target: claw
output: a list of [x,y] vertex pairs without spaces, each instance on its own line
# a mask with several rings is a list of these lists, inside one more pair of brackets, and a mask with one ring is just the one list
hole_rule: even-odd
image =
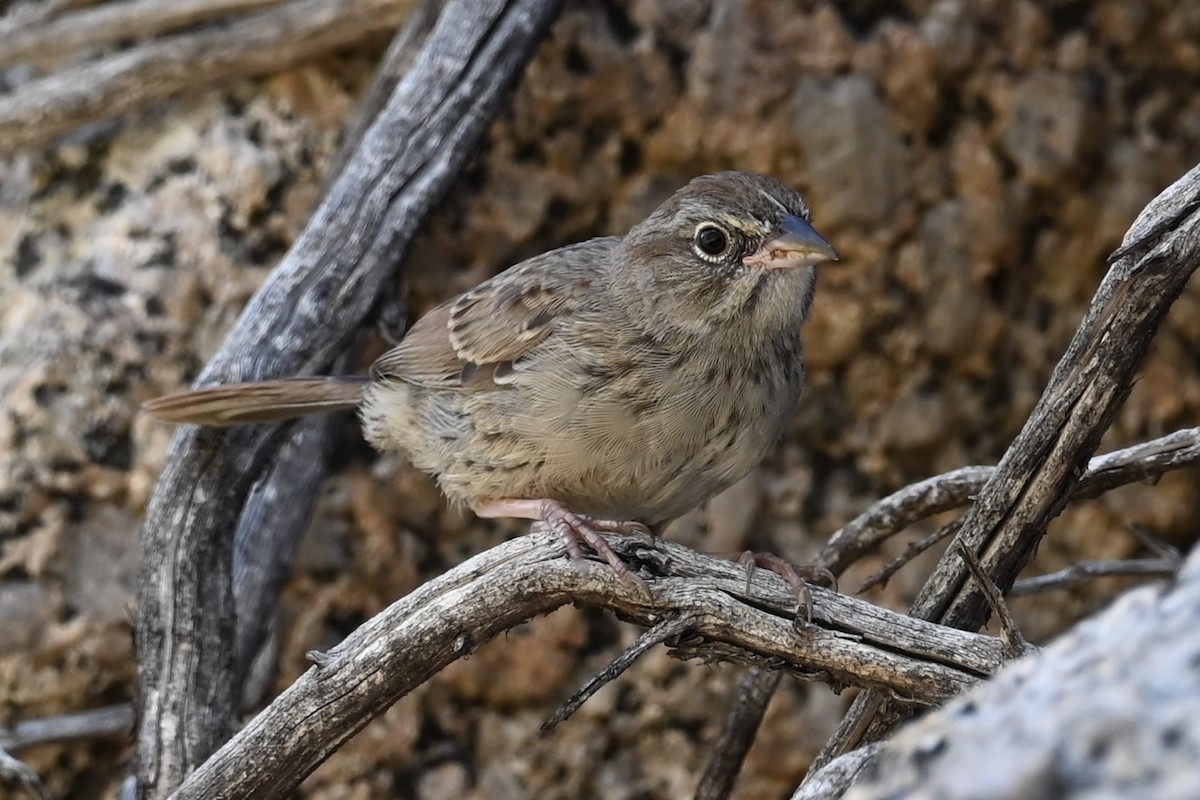
[[742,552],[737,559],[737,563],[745,569],[745,593],[750,595],[753,577],[757,567],[754,552],[748,550]]
[[760,567],[781,576],[791,587],[797,602],[796,624],[811,624],[813,616],[813,600],[810,584],[817,584],[836,590],[837,584],[836,578],[829,570],[822,567],[798,565],[773,554],[744,551],[736,556],[736,562],[746,568],[746,591],[749,595],[755,569]]
[[585,543],[607,562],[619,578],[639,589],[649,597],[649,590],[644,581],[631,571],[603,537],[602,532],[625,534],[638,533],[650,534],[649,528],[641,522],[597,519],[586,515],[576,514],[555,500],[496,500],[478,504],[472,508],[480,517],[513,517],[539,520],[545,523],[563,539],[568,557],[575,562],[582,560],[583,556],[580,544]]

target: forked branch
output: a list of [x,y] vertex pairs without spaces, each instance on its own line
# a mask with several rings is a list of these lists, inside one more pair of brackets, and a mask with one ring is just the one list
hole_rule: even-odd
[[282,798],[309,772],[372,718],[435,673],[511,626],[567,603],[576,602],[606,609],[648,628],[669,617],[691,619],[690,630],[675,652],[688,657],[763,665],[805,677],[818,677],[836,686],[865,686],[923,704],[939,702],[979,682],[1001,664],[1000,640],[930,624],[815,586],[814,622],[797,631],[793,617],[795,602],[791,588],[776,575],[758,570],[748,598],[744,571],[734,564],[663,540],[642,536],[612,537],[610,543],[649,586],[651,597],[619,578],[600,561],[581,569],[565,558],[561,540],[552,533],[535,533],[494,547],[418,588],[360,627],[333,650],[313,656],[317,663],[186,779],[173,798],[245,797]]

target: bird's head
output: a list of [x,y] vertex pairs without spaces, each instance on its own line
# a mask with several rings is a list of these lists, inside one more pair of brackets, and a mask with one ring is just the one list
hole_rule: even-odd
[[619,251],[621,268],[656,309],[694,326],[743,321],[747,326],[772,327],[797,323],[806,315],[813,289],[816,265],[839,258],[833,248],[809,223],[810,212],[800,195],[772,177],[740,172],[723,172],[696,178],[671,196],[625,236]]

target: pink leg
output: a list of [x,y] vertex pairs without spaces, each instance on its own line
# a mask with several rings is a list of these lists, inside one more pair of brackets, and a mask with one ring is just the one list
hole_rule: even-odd
[[801,619],[801,610],[805,622],[812,622],[813,602],[809,584],[816,584],[837,590],[836,577],[826,568],[803,565],[796,565],[785,559],[770,553],[746,551],[735,555],[721,554],[721,556],[735,560],[746,568],[746,591],[749,595],[753,575],[756,568],[762,568],[781,576],[791,587],[798,602],[797,621]]
[[649,533],[648,528],[640,523],[628,521],[603,520],[573,513],[557,501],[548,499],[499,499],[485,501],[472,505],[473,511],[482,518],[498,518],[505,517],[543,521],[562,537],[569,557],[575,562],[583,558],[579,542],[585,542],[610,565],[620,579],[645,587],[644,582],[636,576],[612,549],[600,533],[607,532],[626,534],[638,532]]

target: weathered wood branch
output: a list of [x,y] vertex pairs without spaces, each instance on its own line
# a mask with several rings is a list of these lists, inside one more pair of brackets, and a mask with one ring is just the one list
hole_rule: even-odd
[[291,566],[302,537],[308,527],[326,471],[336,418],[315,417],[300,421],[290,429],[286,440],[248,496],[235,532],[232,565],[232,588],[236,619],[234,639],[234,679],[237,686],[244,686],[253,661],[261,645],[263,637],[275,616],[279,594],[291,574]]
[[[449,2],[422,53],[363,138],[363,142],[288,254],[254,297],[201,377],[201,383],[307,373],[328,365],[364,319],[403,256],[421,220],[446,191],[490,123],[562,0]],[[164,797],[232,732],[238,693],[233,679],[234,605],[230,572],[233,532],[247,492],[270,454],[274,430],[262,427],[222,430],[187,427],[178,432],[149,505],[141,539],[137,634],[140,709],[137,736],[139,791],[142,797]],[[378,6],[357,23],[378,26],[385,7]]]
[[1144,578],[1165,578],[1175,576],[1181,565],[1180,559],[1152,558],[1109,561],[1079,562],[1053,573],[1019,580],[1013,586],[1009,594],[1013,596],[1029,595],[1074,587],[1103,577]]
[[0,748],[0,789],[15,788],[21,793],[36,800],[49,800],[49,795],[36,772],[26,764],[8,753],[4,748]]
[[1080,798],[1087,797],[1200,798],[1200,672],[1195,668],[1200,652],[1200,552],[1192,554],[1176,581],[1133,589],[1094,618],[1082,622],[1037,654],[1008,665],[996,677],[901,730],[887,740],[856,751],[816,774],[793,796],[793,800],[875,800],[900,797],[935,797],[950,800],[1024,800],[1031,797]]
[[19,722],[0,728],[0,749],[17,751],[44,743],[58,743],[91,738],[118,735],[127,736],[132,727],[133,719],[133,709],[128,703]]
[[591,561],[583,569],[566,559],[560,537],[542,531],[503,543],[420,587],[360,627],[333,650],[313,656],[318,665],[310,669],[200,767],[181,786],[173,798],[252,797],[268,800],[284,796],[309,772],[366,723],[452,661],[470,653],[483,642],[530,617],[572,602],[605,608],[648,628],[668,616],[683,615],[696,619],[690,633],[676,644],[677,655],[764,665],[804,677],[818,676],[836,686],[867,686],[923,703],[939,702],[977,683],[999,666],[1001,641],[924,622],[815,586],[814,623],[797,630],[793,616],[795,601],[791,588],[778,576],[759,569],[747,597],[744,571],[736,565],[663,540],[642,536],[610,537],[610,543],[649,586],[650,596],[619,578],[603,562]]
[[[325,476],[327,459],[337,418],[320,416],[296,422],[286,433],[287,439],[271,457],[263,477],[248,497],[234,539],[233,584],[236,619],[235,675],[243,690],[243,701],[256,704],[260,689],[242,678],[252,676],[265,634],[274,615],[279,594],[291,571],[292,558],[308,525],[320,484]],[[421,0],[390,46],[361,102],[332,161],[322,194],[328,193],[355,152],[368,128],[388,102],[404,73],[410,68],[437,19],[437,0]],[[350,361],[348,352],[338,363]],[[342,365],[332,370],[336,373],[344,371]]]
[[236,77],[271,73],[314,58],[401,24],[411,4],[408,0],[295,0],[285,5],[237,18],[222,27],[206,27],[156,40],[82,64],[71,66],[20,86],[14,93],[0,97],[0,153],[30,146],[43,146],[55,137],[83,124],[110,118],[167,98],[182,90],[196,90]]
[[[1200,170],[1198,166],[1162,193],[1139,216],[1124,239],[1122,254],[1112,265],[1078,331],[1033,412],[967,516],[960,539],[981,554],[981,562],[999,587],[1009,588],[1039,542],[1047,524],[1062,510],[1105,431],[1129,392],[1152,339],[1176,298],[1200,263]],[[914,613],[925,618],[937,617],[949,625],[975,630],[986,621],[986,605],[977,589],[963,588],[967,571],[958,558],[943,558],[914,604]]]
[[[995,473],[996,467],[970,466],[951,471],[907,486],[876,502],[854,519],[835,532],[813,562],[839,575],[853,563],[885,540],[917,522],[940,513],[968,506]],[[1085,472],[1070,494],[1070,502],[1092,499],[1121,486],[1155,478],[1167,472],[1200,462],[1200,427],[1179,430],[1156,439],[1091,458]]]
[[768,704],[781,678],[780,672],[762,667],[752,667],[742,676],[730,698],[730,706],[718,740],[712,747],[710,757],[701,776],[694,796],[696,800],[724,800],[731,795],[745,757],[754,741]]
[[281,4],[284,0],[123,0],[61,16],[39,25],[25,25],[0,31],[0,66],[7,66],[25,60],[49,63],[87,47],[108,44],[124,39],[147,37],[229,15],[247,12]]
[[[1007,590],[1031,555],[1049,523],[1065,505],[1102,436],[1129,391],[1152,338],[1169,309],[1200,262],[1200,167],[1196,167],[1154,199],[1133,223],[1076,334],[1032,414],[967,513],[958,539],[980,555],[980,562],[997,585]],[[966,567],[950,550],[938,564],[912,606],[913,615],[974,631],[986,621],[987,608],[977,587],[966,584]],[[903,707],[870,692],[861,694],[816,763],[817,767],[862,742],[877,740],[907,715]]]

